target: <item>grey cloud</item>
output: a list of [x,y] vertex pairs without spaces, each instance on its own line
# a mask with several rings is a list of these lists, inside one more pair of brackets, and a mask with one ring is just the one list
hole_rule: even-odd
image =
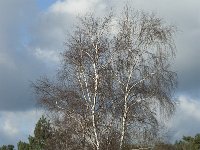
[[29,81],[33,80],[37,77],[49,71],[45,64],[37,59],[33,54],[28,44],[30,37],[28,34],[28,29],[32,21],[31,17],[37,17],[37,8],[36,4],[34,0],[20,0],[16,1],[8,0],[4,1],[0,0],[0,21],[1,19],[0,26],[0,110],[15,110],[28,109],[35,106],[35,102],[31,93],[30,87],[30,83]]
[[5,145],[12,144],[16,146],[18,141],[28,141],[28,137],[29,135],[33,135],[34,128],[36,123],[41,116],[42,112],[41,110],[31,109],[32,110],[22,111],[0,111],[0,121],[1,119],[0,126],[0,146],[3,145]]
[[200,114],[199,106],[200,104],[199,99],[192,99],[185,96],[181,96],[180,98],[179,96],[179,102],[176,113],[172,119],[171,123],[169,124],[170,134],[170,140],[173,142],[178,139],[181,139],[183,135],[188,136],[193,136],[196,134],[200,132],[199,123],[200,125],[200,118],[199,114]]
[[37,19],[37,23],[33,25],[31,30],[32,40],[30,44],[30,46],[34,49],[32,50],[39,48],[46,51],[55,50],[53,51],[60,52],[62,49],[63,51],[64,43],[65,39],[67,35],[66,36],[68,29],[69,29],[72,22],[71,18],[65,14],[56,14],[49,12],[48,12],[40,15],[41,16]]
[[2,131],[0,131],[0,136],[1,134],[0,138],[0,142],[1,140],[0,146],[4,145],[8,144],[7,145],[11,143],[15,143],[16,139],[13,139],[8,136],[7,137],[7,133],[5,133]]

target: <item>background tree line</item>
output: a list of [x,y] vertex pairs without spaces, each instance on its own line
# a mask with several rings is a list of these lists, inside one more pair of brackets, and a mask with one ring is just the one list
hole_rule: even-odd
[[[33,136],[29,136],[28,141],[29,142],[25,142],[19,141],[17,145],[17,149],[20,150],[49,150],[54,149],[54,144],[56,143],[55,139],[52,139],[52,135],[58,134],[56,129],[53,129],[51,126],[50,121],[43,116],[42,116],[37,123],[35,127],[34,134]],[[183,138],[181,140],[177,140],[174,144],[164,143],[157,143],[150,149],[153,150],[199,150],[200,148],[200,134],[196,134],[194,137],[190,136],[183,136]],[[125,145],[123,149],[124,150],[132,150],[133,148],[137,149],[141,148],[140,145]],[[0,150],[15,150],[15,149],[13,145],[5,145],[1,147],[0,146]],[[61,135],[59,139],[59,141],[62,141]]]

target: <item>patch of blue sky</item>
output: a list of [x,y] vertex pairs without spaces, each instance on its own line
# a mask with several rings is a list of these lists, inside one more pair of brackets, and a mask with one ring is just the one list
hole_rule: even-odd
[[49,5],[50,6],[58,0],[37,0],[37,4],[39,9],[42,11],[48,9]]

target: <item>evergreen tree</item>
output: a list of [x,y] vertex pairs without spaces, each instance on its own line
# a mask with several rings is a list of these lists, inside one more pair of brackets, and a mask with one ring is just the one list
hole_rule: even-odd
[[19,141],[17,145],[18,149],[19,150],[29,150],[29,144],[25,142],[20,141],[20,143]]
[[2,145],[4,146],[0,147],[0,150],[7,150],[7,146],[6,145]]
[[42,150],[46,149],[47,142],[50,138],[52,132],[52,128],[51,128],[49,120],[48,120],[43,116],[42,116],[37,123],[34,130],[34,134],[33,136],[29,136],[28,141],[29,139],[29,143],[23,142],[22,141],[18,142],[17,147],[18,145],[18,150]]
[[8,146],[4,145],[1,147],[0,146],[0,150],[14,150],[14,146],[12,145],[6,145]]
[[182,140],[178,141],[176,141],[175,145],[174,145],[176,149],[177,150],[199,150],[200,148],[200,134],[196,134],[194,137],[188,136],[183,136]]
[[29,146],[30,150],[41,150],[45,149],[46,141],[47,143],[48,138],[50,138],[51,133],[51,129],[50,122],[43,116],[42,116],[37,123],[34,131],[34,136],[29,136]]

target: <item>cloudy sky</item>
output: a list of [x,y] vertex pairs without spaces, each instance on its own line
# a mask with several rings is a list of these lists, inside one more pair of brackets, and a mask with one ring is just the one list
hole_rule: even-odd
[[[75,18],[78,14],[81,15],[85,13],[89,10],[101,15],[112,7],[115,12],[121,10],[124,5],[125,0],[0,0],[0,145],[5,144],[15,144],[20,140],[26,141],[29,134],[33,132],[34,126],[36,122],[42,113],[37,106],[35,102],[32,89],[30,87],[30,82],[35,80],[41,76],[45,75],[52,76],[59,65],[59,53],[64,50],[63,42],[65,41],[67,33],[71,28],[75,22]],[[179,30],[175,38],[177,47],[177,57],[173,65],[177,71],[179,78],[179,86],[176,92],[176,96],[179,103],[176,113],[170,124],[171,139],[177,139],[184,135],[193,135],[198,132],[200,133],[200,81],[200,1],[196,0],[129,0],[128,4],[137,9],[155,13],[169,23],[177,26]]]

